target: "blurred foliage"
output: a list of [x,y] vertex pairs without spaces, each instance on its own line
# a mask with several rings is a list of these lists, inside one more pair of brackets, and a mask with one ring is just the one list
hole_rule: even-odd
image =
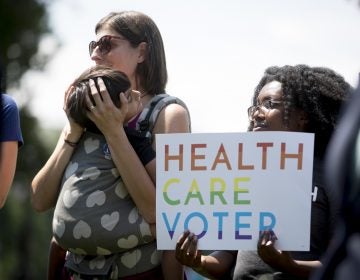
[[40,0],[36,1],[32,0],[0,0],[0,32],[1,36],[0,45],[0,55],[1,63],[5,69],[6,78],[5,82],[14,86],[18,83],[20,77],[30,68],[41,68],[47,60],[38,56],[38,43],[40,39],[45,33],[49,32],[48,23],[48,18],[46,12],[46,7],[52,0]]
[[[42,214],[36,213],[32,208],[30,198],[31,182],[34,176],[45,163],[49,157],[59,131],[46,131],[45,137],[36,118],[32,116],[25,104],[20,110],[21,127],[25,144],[19,151],[17,168],[12,188],[4,208],[0,210],[0,280],[31,280],[46,279],[47,262],[49,243],[51,236],[51,227],[52,211]],[[29,70],[41,70],[47,61],[48,57],[38,53],[39,43],[42,37],[50,32],[48,24],[47,6],[52,0],[0,0],[0,63],[3,76],[2,85],[2,90],[6,91],[6,87],[18,88],[22,75]]]

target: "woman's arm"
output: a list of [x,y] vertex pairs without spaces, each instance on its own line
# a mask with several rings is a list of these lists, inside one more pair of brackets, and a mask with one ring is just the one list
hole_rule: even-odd
[[[183,106],[176,104],[168,104],[159,114],[156,123],[155,123],[152,131],[152,135],[158,134],[175,133],[185,133],[190,132],[190,120],[189,115],[187,111]],[[153,182],[156,183],[156,160],[151,160],[145,167]],[[155,137],[153,137],[154,140],[152,144],[154,151],[156,148]]]
[[151,160],[149,163],[148,162],[145,166],[145,168],[147,172],[151,178],[151,179],[154,184],[156,184],[156,159]]
[[[158,118],[154,126],[152,133],[154,135],[158,134],[175,133],[186,133],[190,132],[190,118],[188,113],[186,109],[182,106],[178,104],[170,104],[164,108],[159,114]],[[155,148],[155,140],[153,143],[154,150]]]
[[134,201],[144,219],[150,224],[155,223],[156,218],[155,215],[156,206],[155,208],[156,192],[154,183],[136,154],[133,148],[129,142],[125,132],[121,126],[119,129],[103,132],[110,150],[112,158],[127,188],[129,193]]
[[66,143],[65,140],[69,141],[76,144],[79,140],[83,132],[83,128],[74,124],[68,124],[63,130],[60,136],[54,151],[46,163],[33,179],[31,186],[32,193],[31,191],[32,204],[35,210],[41,212],[45,211],[55,206],[59,191],[62,177],[65,169],[73,153],[75,146]]
[[12,184],[15,173],[17,161],[18,149],[18,141],[8,141],[4,142],[0,142],[0,179],[1,177],[0,184],[0,209],[3,207],[6,201],[10,188]]
[[[45,211],[55,206],[57,199],[63,174],[76,146],[80,139],[84,131],[84,128],[80,126],[68,117],[68,122],[61,134],[54,150],[47,162],[35,176],[31,184],[31,199],[33,207],[36,211],[41,212]],[[64,110],[67,116],[66,100],[68,97],[68,93],[73,89],[71,84],[66,91],[64,97]]]

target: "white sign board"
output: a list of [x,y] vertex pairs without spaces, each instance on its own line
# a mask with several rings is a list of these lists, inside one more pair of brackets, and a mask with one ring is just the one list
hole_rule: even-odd
[[197,235],[199,248],[207,250],[255,250],[260,230],[272,229],[278,237],[277,248],[285,250],[309,251],[314,135],[309,133],[283,132],[246,132],[244,133],[193,133],[156,135],[157,194],[156,199],[157,244],[159,250],[174,250],[179,236],[187,229]]

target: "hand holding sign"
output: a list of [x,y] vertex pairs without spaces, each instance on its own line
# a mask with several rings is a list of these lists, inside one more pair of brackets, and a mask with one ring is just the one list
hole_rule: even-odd
[[176,257],[182,264],[186,265],[195,269],[201,266],[201,253],[202,252],[197,249],[197,240],[198,242],[197,236],[189,231],[185,231],[180,237],[176,244]]

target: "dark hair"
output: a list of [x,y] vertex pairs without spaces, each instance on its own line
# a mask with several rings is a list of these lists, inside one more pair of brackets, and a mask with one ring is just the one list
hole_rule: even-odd
[[129,79],[124,73],[105,66],[98,65],[85,70],[72,84],[72,89],[66,93],[65,100],[69,116],[77,123],[83,127],[88,128],[94,125],[92,121],[87,117],[88,107],[86,103],[86,95],[88,95],[92,101],[94,101],[90,90],[89,79],[93,79],[98,90],[99,90],[96,77],[101,77],[103,80],[110,96],[114,104],[120,109],[120,101],[119,94],[122,92],[126,92],[131,86]]
[[[301,64],[293,66],[286,65],[282,67],[273,66],[266,69],[264,75],[255,89],[254,95],[252,99],[252,104],[256,105],[258,96],[262,88],[270,82],[277,81],[281,83],[284,103],[284,108],[283,121],[286,126],[288,123],[291,109],[296,108],[305,112],[308,121],[305,130],[306,132],[315,133],[315,155],[322,158],[326,148],[337,122],[338,116],[343,103],[348,97],[350,90],[350,86],[341,75],[330,69],[325,67],[311,67]],[[249,130],[252,130],[253,122],[249,123]]]
[[104,17],[96,24],[95,33],[104,28],[108,27],[127,39],[134,48],[142,42],[147,42],[146,56],[143,62],[137,66],[136,73],[137,82],[139,82],[140,86],[149,94],[154,95],[164,93],[167,81],[167,72],[165,54],[162,37],[159,30],[153,20],[145,14],[134,11],[125,11],[121,12],[113,12]]

